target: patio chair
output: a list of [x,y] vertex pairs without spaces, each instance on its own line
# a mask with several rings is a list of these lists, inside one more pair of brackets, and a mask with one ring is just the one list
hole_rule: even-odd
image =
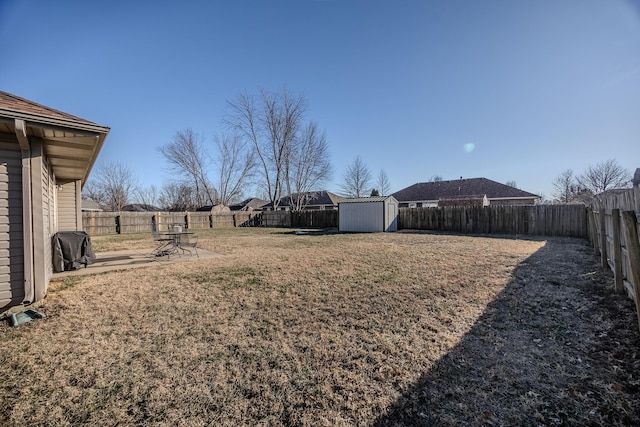
[[173,247],[173,238],[169,236],[164,236],[160,234],[158,224],[152,221],[150,224],[151,233],[153,241],[160,243],[151,253],[156,256],[168,255],[170,252],[168,247]]
[[191,256],[192,252],[192,248],[198,258],[199,256],[197,250],[197,239],[198,241],[197,235],[188,233],[180,234],[179,237],[178,246],[183,252],[187,251]]

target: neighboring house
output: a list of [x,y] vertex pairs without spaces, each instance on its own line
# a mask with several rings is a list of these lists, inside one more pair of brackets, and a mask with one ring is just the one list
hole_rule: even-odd
[[215,205],[207,205],[196,209],[196,212],[211,212],[209,213],[214,214],[225,213],[230,212],[230,208],[226,206],[223,204],[219,204]]
[[152,205],[144,204],[129,204],[122,207],[122,211],[133,212],[157,212],[161,210],[159,208]]
[[102,212],[103,210],[98,203],[95,202],[90,200],[82,200],[81,203],[81,211],[84,212]]
[[[302,210],[338,210],[338,203],[346,199],[345,198],[324,190],[322,191],[293,194],[292,198],[296,201],[298,197],[304,198],[302,205],[303,205]],[[292,210],[290,203],[291,198],[288,196],[280,198],[277,209],[287,211]],[[263,210],[274,210],[272,202],[264,205]]]
[[238,203],[229,206],[231,211],[260,211],[264,209],[262,208],[270,202],[257,198],[250,198]]
[[52,237],[56,232],[82,230],[81,191],[110,129],[106,127],[36,103],[5,92],[0,91],[0,312],[17,305],[32,303],[42,299],[46,294],[49,281],[52,274]]
[[427,207],[450,206],[461,206],[514,205],[525,205],[534,204],[540,197],[534,194],[484,178],[472,178],[446,181],[418,183],[392,194],[398,201],[400,207]]

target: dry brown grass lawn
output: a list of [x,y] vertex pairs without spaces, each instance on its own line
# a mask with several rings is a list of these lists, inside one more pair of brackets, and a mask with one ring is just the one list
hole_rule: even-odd
[[[48,317],[17,328],[1,325],[0,377],[0,424],[17,425],[400,425],[481,425],[638,424],[640,407],[637,348],[640,342],[632,301],[611,292],[607,277],[598,271],[586,242],[579,240],[524,240],[417,233],[297,235],[283,229],[231,229],[200,234],[200,246],[224,256],[210,260],[73,278],[51,284],[49,295],[39,309]],[[93,238],[95,251],[150,247],[148,235]]]

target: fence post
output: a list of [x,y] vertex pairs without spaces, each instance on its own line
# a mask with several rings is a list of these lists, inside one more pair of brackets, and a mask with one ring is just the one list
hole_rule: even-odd
[[602,201],[598,201],[599,209],[600,233],[600,248],[601,264],[602,268],[608,268],[607,255],[607,251],[606,228],[605,209],[604,205]]
[[621,250],[620,227],[620,210],[616,208],[612,210],[612,226],[613,250],[614,272],[614,284],[616,292],[623,292],[622,256]]
[[188,212],[186,212],[185,217],[185,229],[187,229],[187,230],[191,228],[190,213]]
[[116,235],[117,234],[121,234],[121,230],[120,215],[116,215],[115,218]]
[[596,221],[596,214],[592,206],[589,213],[589,221],[591,241],[595,254],[597,254],[599,249],[598,240],[597,228]]
[[634,211],[622,211],[622,220],[625,232],[625,241],[628,253],[629,267],[629,274],[633,288],[639,327],[640,327],[640,245],[637,227],[637,219]]
[[209,221],[209,227],[212,228],[213,228],[213,215],[209,214],[211,215],[208,215]]

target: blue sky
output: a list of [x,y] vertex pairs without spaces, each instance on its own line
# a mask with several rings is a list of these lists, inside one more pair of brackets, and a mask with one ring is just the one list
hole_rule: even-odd
[[[326,188],[337,193],[346,167],[359,155],[375,175],[384,168],[395,191],[439,174],[445,179],[484,177],[502,182],[515,180],[521,189],[550,197],[553,179],[568,167],[579,173],[589,165],[612,157],[631,172],[640,166],[640,0],[400,1],[303,0],[175,1],[28,1],[0,0],[0,40],[5,48],[0,64],[0,89],[112,128],[98,161],[120,161],[135,171],[142,185],[161,184],[170,177],[156,148],[170,141],[177,130],[191,128],[211,141],[212,134],[224,130],[220,122],[227,102],[241,91],[278,90],[284,87],[309,98],[309,114],[327,133],[335,173]],[[466,143],[475,145],[471,152],[464,149]]]

